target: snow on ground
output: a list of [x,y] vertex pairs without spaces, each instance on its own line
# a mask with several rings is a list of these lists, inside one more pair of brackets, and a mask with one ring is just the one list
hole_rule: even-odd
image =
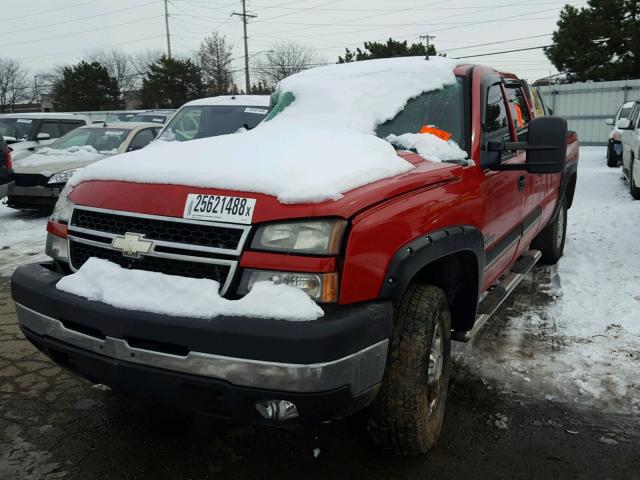
[[277,285],[269,281],[255,283],[249,293],[237,300],[229,300],[218,296],[219,283],[213,280],[189,278],[139,270],[128,270],[106,260],[91,257],[77,272],[61,279],[56,286],[59,290],[86,298],[93,301],[99,301],[116,307],[171,315],[201,318],[212,318],[219,315],[234,316],[248,316],[296,321],[315,320],[324,315],[323,310],[302,290],[282,284]]
[[44,254],[44,249],[46,237],[46,228],[47,216],[40,213],[23,212],[9,208],[0,201],[0,277],[5,277],[10,275],[16,267],[26,263],[35,262],[47,258]]
[[598,147],[582,147],[578,173],[578,182],[573,207],[569,210],[568,235],[564,255],[555,267],[537,266],[533,275],[518,288],[513,297],[473,342],[457,349],[459,361],[471,370],[504,388],[535,396],[613,411],[640,413],[640,249],[637,242],[640,237],[640,202],[632,200],[619,169],[606,168],[605,149]]
[[164,145],[129,153],[125,159],[114,157],[93,164],[77,174],[70,182],[74,185],[87,180],[114,180],[209,187],[263,193],[275,196],[283,203],[317,202],[341,198],[344,193],[360,186],[407,172],[414,166],[397,155],[391,144],[375,135],[375,127],[399,113],[408,100],[424,92],[439,89],[456,81],[453,72],[456,62],[440,57],[407,57],[375,60],[328,66],[304,71],[282,80],[278,90],[280,100],[268,118],[254,129],[240,135],[227,135]]

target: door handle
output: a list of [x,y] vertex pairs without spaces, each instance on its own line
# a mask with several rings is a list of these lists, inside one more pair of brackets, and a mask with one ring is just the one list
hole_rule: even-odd
[[523,191],[525,189],[526,183],[526,178],[524,175],[520,175],[518,179],[518,189],[519,191]]

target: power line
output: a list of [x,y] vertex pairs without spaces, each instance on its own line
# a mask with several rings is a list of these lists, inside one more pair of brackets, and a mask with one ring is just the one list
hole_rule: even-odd
[[90,0],[84,2],[56,8],[32,13],[24,15],[2,19],[3,22],[25,18],[42,14],[54,12],[67,9],[85,5],[91,3],[95,3],[100,0]]
[[507,53],[510,53],[524,51],[540,49],[547,48],[553,45],[544,45],[542,46],[532,47],[517,49],[495,52],[480,54],[463,56],[461,57],[453,57],[453,59],[461,59],[477,57],[489,56]]
[[67,37],[87,33],[91,33],[97,31],[123,26],[137,23],[163,17],[160,15],[142,19],[101,27],[88,30],[50,37],[33,40],[18,42],[10,44],[0,45],[0,47],[6,47],[40,42],[45,41],[49,41],[55,39]]
[[515,38],[506,40],[486,43],[480,44],[471,45],[463,47],[458,47],[447,49],[440,50],[442,52],[450,52],[456,50],[472,48],[483,46],[495,45],[497,44],[508,43],[514,41],[544,37],[553,35],[551,32],[546,34],[536,35],[532,36]]
[[63,21],[59,22],[36,26],[23,29],[14,30],[10,31],[0,31],[0,35],[5,35],[22,32],[41,29],[42,28],[61,25],[89,19],[120,12],[138,8],[146,6],[157,3],[157,0],[141,4],[135,6],[118,9],[100,13],[100,14],[76,18]]

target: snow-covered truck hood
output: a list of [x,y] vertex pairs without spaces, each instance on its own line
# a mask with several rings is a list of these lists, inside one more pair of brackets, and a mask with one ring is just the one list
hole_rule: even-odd
[[[395,117],[409,100],[427,91],[437,90],[455,82],[454,69],[457,63],[440,57],[409,57],[367,61],[322,67],[305,71],[283,80],[277,89],[282,93],[288,93],[293,100],[279,109],[277,104],[270,117],[254,129],[241,135],[228,135],[159,146],[130,153],[126,163],[112,158],[91,165],[70,179],[71,186],[93,180],[188,186],[192,188],[228,190],[268,195],[285,204],[316,203],[343,198],[345,193],[371,183],[405,174],[414,168],[414,164],[396,153],[391,144],[375,135],[376,126]],[[442,157],[423,151],[422,156],[437,163]]]

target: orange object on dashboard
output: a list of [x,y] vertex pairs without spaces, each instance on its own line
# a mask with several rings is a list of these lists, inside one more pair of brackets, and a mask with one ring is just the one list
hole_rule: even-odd
[[423,134],[427,133],[434,135],[440,138],[445,141],[449,141],[453,135],[450,133],[432,126],[427,125],[423,125],[418,133]]

